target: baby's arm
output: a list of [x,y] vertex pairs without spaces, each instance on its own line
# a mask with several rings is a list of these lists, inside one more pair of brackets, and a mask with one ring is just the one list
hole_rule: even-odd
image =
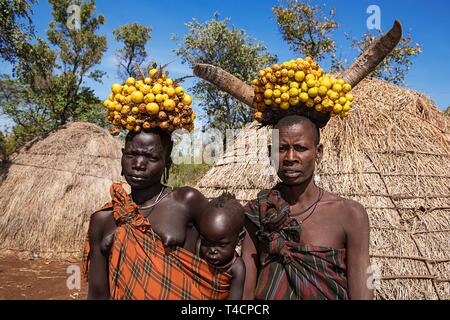
[[245,265],[242,258],[238,257],[235,262],[228,271],[232,277],[229,298],[228,296],[228,300],[242,300],[244,287],[245,276],[246,272]]

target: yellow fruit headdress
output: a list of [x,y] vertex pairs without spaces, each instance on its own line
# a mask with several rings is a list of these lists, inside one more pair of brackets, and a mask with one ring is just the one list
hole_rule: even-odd
[[[323,113],[324,120],[330,116],[340,115],[343,118],[349,115],[351,104],[353,100],[353,96],[349,92],[352,87],[342,79],[337,79],[328,74],[325,74],[323,69],[319,67],[318,63],[308,57],[304,59],[300,58],[279,64],[275,64],[259,72],[259,78],[252,81],[255,94],[253,104],[255,120],[265,125],[270,124],[274,124],[284,116],[291,114],[309,115],[319,113]],[[320,118],[320,114],[317,114],[315,118]]]
[[153,65],[153,68],[149,72],[149,76],[145,77],[138,67],[137,68],[139,75],[137,79],[133,77],[128,78],[123,84],[116,83],[112,85],[112,91],[108,99],[103,102],[104,107],[108,109],[107,119],[114,125],[110,133],[114,135],[119,134],[122,130],[138,132],[158,127],[170,133],[177,129],[186,129],[190,132],[194,127],[194,123],[195,115],[191,107],[192,99],[179,84],[182,79],[172,80],[164,70],[164,66],[157,69],[157,65]]
[[259,78],[252,81],[252,87],[221,68],[206,64],[198,64],[194,66],[194,74],[208,81],[254,109],[254,118],[264,125],[272,125],[285,116],[293,114],[303,115],[309,118],[320,128],[325,126],[332,115],[344,118],[348,116],[353,98],[349,91],[376,68],[379,63],[395,48],[402,36],[402,29],[400,21],[396,21],[390,31],[380,38],[376,40],[345,70],[335,77],[325,73],[314,60],[308,57],[289,61],[269,67],[259,72]]

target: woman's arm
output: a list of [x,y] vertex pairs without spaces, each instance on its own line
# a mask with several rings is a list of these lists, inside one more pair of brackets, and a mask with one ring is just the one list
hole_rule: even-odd
[[107,221],[107,216],[112,214],[109,212],[102,211],[94,214],[91,218],[88,234],[89,235],[90,251],[88,279],[88,299],[101,300],[106,300],[110,298],[109,292],[108,271],[108,258],[102,250],[101,245],[105,228]]
[[347,266],[348,288],[348,295],[350,300],[364,300],[373,299],[373,291],[370,287],[369,289],[368,280],[369,275],[368,270],[370,264],[369,253],[369,221],[368,216],[364,208],[358,203],[352,201],[349,206],[350,208],[349,212],[350,214],[346,228],[347,244]]
[[246,218],[246,223],[245,227],[246,231],[242,247],[242,258],[245,265],[246,270],[243,300],[254,300],[254,293],[256,285],[257,277],[257,264],[256,266],[257,258],[257,251],[255,243],[256,242],[255,235],[256,230]]

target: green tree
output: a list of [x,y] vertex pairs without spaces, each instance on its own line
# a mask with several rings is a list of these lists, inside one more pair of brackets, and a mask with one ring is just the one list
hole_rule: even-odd
[[[245,31],[229,25],[230,19],[219,20],[219,16],[216,12],[213,19],[202,23],[195,18],[186,24],[188,31],[181,40],[175,36],[173,38],[179,41],[179,46],[175,51],[177,55],[182,57],[183,63],[188,63],[192,66],[198,63],[208,63],[222,68],[248,83],[257,76],[257,72],[261,69],[276,62],[276,57],[271,55],[263,44],[248,36]],[[224,130],[230,128],[241,128],[244,124],[252,121],[252,112],[250,108],[227,94],[218,90],[215,86],[204,80],[197,80],[192,88],[192,92],[199,101],[199,105],[205,112],[204,120],[206,120],[207,126]]]
[[95,8],[95,0],[85,1],[80,6],[80,29],[69,28],[67,24],[69,16],[66,9],[72,4],[72,0],[48,0],[52,6],[53,19],[47,32],[48,43],[40,38],[36,38],[36,43],[30,44],[28,52],[20,56],[14,67],[14,78],[4,74],[0,76],[0,104],[2,113],[10,118],[15,124],[12,131],[18,146],[37,135],[47,132],[71,121],[86,121],[95,122],[101,125],[105,123],[103,110],[99,100],[91,89],[84,84],[87,77],[100,82],[104,73],[98,70],[93,70],[94,66],[100,62],[106,47],[106,37],[97,35],[96,31],[104,22],[104,18],[100,16],[94,16]]
[[146,26],[135,23],[131,23],[122,26],[119,28],[113,31],[113,33],[115,40],[123,43],[123,47],[117,51],[118,67],[118,75],[124,80],[131,76],[135,76],[135,64],[141,66],[144,62],[147,56],[145,46],[150,39],[152,30],[150,26]]
[[31,5],[37,2],[35,0],[0,0],[0,58],[12,63],[16,62],[18,55],[26,51],[28,42],[33,36],[34,32],[31,18],[32,12]]
[[331,9],[328,15],[324,12],[323,6],[319,5],[313,6],[310,0],[284,0],[278,5],[273,7],[272,11],[276,19],[277,24],[284,40],[289,44],[292,51],[305,56],[309,56],[315,60],[320,61],[327,57],[333,57],[336,51],[336,45],[332,35],[333,31],[339,27],[334,18],[334,9]]
[[[403,84],[406,75],[410,69],[412,64],[412,58],[419,55],[422,51],[421,45],[418,43],[414,43],[409,33],[400,40],[399,44],[394,49],[377,67],[370,75],[371,77],[378,78],[388,81],[395,84]],[[382,31],[377,29],[376,34],[364,34],[361,39],[352,38],[348,34],[347,37],[351,42],[351,46],[360,53],[363,53],[374,40],[382,35]]]

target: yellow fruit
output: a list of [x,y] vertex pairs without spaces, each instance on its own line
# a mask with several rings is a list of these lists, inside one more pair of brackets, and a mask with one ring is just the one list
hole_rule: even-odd
[[342,79],[338,79],[337,82],[339,84],[343,86],[345,83],[346,82]]
[[347,112],[343,112],[339,115],[343,118],[348,117],[349,113],[348,111]]
[[133,77],[129,77],[126,81],[126,84],[129,86],[133,86],[135,83],[135,79]]
[[113,111],[115,110],[115,103],[111,101],[110,100],[107,106],[108,110]]
[[128,114],[130,111],[130,107],[128,105],[124,105],[123,107],[122,105],[121,112],[123,114]]
[[146,106],[146,111],[150,114],[157,114],[159,111],[159,107],[157,103],[151,102],[153,103],[148,103]]
[[122,86],[119,84],[116,83],[112,85],[112,91],[114,94],[118,94],[122,92]]
[[191,96],[190,96],[186,94],[185,94],[182,101],[186,106],[190,106],[192,102],[192,100]]
[[264,96],[266,99],[270,99],[273,95],[273,91],[270,89],[268,89],[264,91]]
[[348,93],[352,88],[350,84],[344,84],[342,87],[344,93]]
[[289,94],[287,93],[282,93],[280,97],[281,99],[281,101],[285,102],[289,100],[290,98]]
[[161,102],[165,99],[164,98],[162,94],[156,94],[155,98],[156,102],[160,103]]
[[299,93],[298,89],[296,88],[291,88],[289,91],[289,96],[292,97],[296,97]]
[[292,88],[294,88],[298,89],[299,87],[299,83],[297,82],[290,82],[290,85],[288,85]]
[[289,102],[282,102],[280,105],[280,107],[282,110],[286,110],[289,109],[290,105]]
[[175,89],[171,87],[170,86],[167,90],[167,92],[166,92],[169,97],[173,97],[175,94]]
[[127,123],[132,124],[134,125],[136,121],[135,117],[131,116],[127,117]]
[[157,69],[151,69],[149,72],[150,76],[153,78],[157,73],[158,72]]
[[287,77],[282,77],[281,82],[284,83],[288,83],[289,82],[289,78],[286,76]]
[[307,74],[305,78],[305,80],[306,82],[310,80],[315,80],[315,76],[312,74]]
[[139,108],[137,107],[133,107],[131,110],[132,113],[134,114],[138,114],[139,112]]
[[281,93],[285,93],[289,91],[289,87],[286,85],[282,85],[280,89]]
[[114,117],[114,121],[116,121],[116,123],[120,122],[121,118],[121,116],[119,115],[115,115]]
[[162,91],[162,85],[158,83],[154,85],[152,89],[153,94],[160,94]]
[[321,112],[322,110],[322,106],[320,104],[316,104],[318,105],[315,105],[315,109],[316,111]]
[[266,89],[273,89],[274,87],[274,85],[273,84],[269,82],[270,83],[268,83],[263,87]]
[[332,86],[332,90],[338,93],[342,91],[342,85],[338,83],[337,83]]
[[277,98],[281,96],[281,91],[279,89],[275,89],[274,91],[273,89],[273,95],[271,95],[275,98]]
[[114,106],[115,111],[116,111],[120,112],[122,109],[122,105],[121,104],[116,102],[115,104],[115,108]]
[[167,86],[171,86],[173,84],[173,80],[169,78],[168,77],[165,81],[165,83]]
[[314,105],[314,101],[312,99],[308,99],[305,104],[307,107],[312,108]]
[[109,100],[104,100],[103,102],[103,106],[107,108],[109,104],[111,101]]
[[163,94],[163,101],[169,99],[169,96],[167,94]]
[[265,105],[271,105],[273,101],[271,100],[273,99],[265,99],[264,101]]
[[295,76],[294,76],[296,81],[300,81],[299,82],[304,80],[305,76],[305,73],[302,71],[297,71],[296,73],[295,71]]
[[316,87],[312,87],[314,88],[310,88],[308,91],[308,95],[313,98],[317,96],[318,94],[318,88]]
[[139,90],[145,95],[151,92],[152,90],[153,89],[149,86],[144,84],[145,85],[140,86],[140,89]]
[[135,86],[128,86],[126,92],[127,90],[127,94],[130,95],[137,90]]
[[180,95],[184,94],[184,90],[181,86],[177,86],[175,89],[175,94],[178,96],[182,96]]
[[318,95],[322,97],[326,96],[327,94],[328,88],[322,85],[318,88]]
[[131,98],[132,102],[137,103],[142,103],[144,99],[144,94],[140,91],[135,91],[131,94]]
[[333,107],[333,112],[337,114],[341,113],[343,109],[342,105],[340,104],[335,104]]
[[308,93],[304,92],[301,92],[299,96],[300,100],[303,102],[304,102],[308,101],[309,97]]
[[127,130],[132,131],[134,128],[134,126],[130,124],[127,124],[126,127]]
[[292,70],[288,70],[288,72],[287,76],[290,78],[294,78],[295,74],[295,71],[291,69]]
[[289,99],[289,103],[291,106],[295,106],[299,104],[300,102],[300,101],[298,97],[294,97]]
[[320,85],[326,87],[328,89],[330,89],[332,86],[332,84],[329,78],[323,78],[323,79],[320,83]]
[[262,70],[260,71],[258,72],[260,73],[258,73],[261,78],[265,76],[265,72]]
[[353,100],[353,95],[349,93],[348,92],[345,96],[346,100],[352,102]]
[[317,83],[317,81],[313,79],[309,79],[308,81],[307,79],[307,86],[310,88],[315,87]]
[[149,94],[145,95],[144,100],[145,103],[149,103],[154,102],[155,98],[155,95],[152,93],[147,93]]
[[175,100],[169,99],[168,99],[164,101],[163,106],[164,104],[164,109],[168,111],[172,111],[174,110],[176,105],[174,101]]
[[277,98],[274,100],[275,104],[280,105],[282,101],[281,102],[281,98]]
[[348,112],[350,110],[351,106],[351,102],[346,102],[343,106],[342,111],[344,112]]
[[309,88],[306,83],[307,82],[302,82],[301,86],[301,90],[304,92],[306,92],[310,89]]
[[263,114],[260,112],[255,112],[254,115],[255,120],[260,121],[263,119]]
[[340,103],[338,104],[344,105],[347,101],[345,97],[340,97],[338,101]]
[[144,80],[144,83],[148,85],[150,85],[152,81],[152,79],[148,77],[147,76]]
[[329,90],[327,94],[330,99],[334,101],[338,99],[339,99],[339,93],[338,93],[334,91]]

